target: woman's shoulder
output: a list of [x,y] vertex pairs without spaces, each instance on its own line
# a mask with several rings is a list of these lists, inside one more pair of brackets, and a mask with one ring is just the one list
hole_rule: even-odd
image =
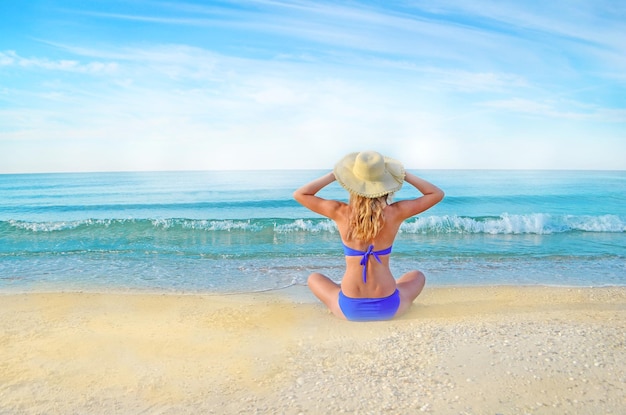
[[386,208],[385,214],[387,218],[401,222],[414,216],[422,212],[427,209],[423,205],[419,199],[404,200],[395,202],[390,205]]
[[407,218],[405,218],[405,210],[403,206],[403,201],[399,201],[388,205],[384,210],[385,221],[402,221]]

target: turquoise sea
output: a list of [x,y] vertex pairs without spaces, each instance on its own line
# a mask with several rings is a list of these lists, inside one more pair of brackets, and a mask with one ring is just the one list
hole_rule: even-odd
[[[337,281],[341,278],[344,262],[339,236],[333,223],[301,207],[292,198],[293,190],[326,171],[240,171],[42,174],[0,175],[0,292],[60,291],[245,292],[276,289],[304,283],[310,271],[321,271]],[[447,193],[443,203],[404,223],[392,252],[392,269],[398,276],[412,268],[424,271],[430,286],[495,284],[589,286],[626,285],[626,171],[497,171],[411,170],[442,188]],[[347,193],[336,183],[323,190],[321,196],[346,200]],[[415,191],[405,184],[394,200],[414,197]]]

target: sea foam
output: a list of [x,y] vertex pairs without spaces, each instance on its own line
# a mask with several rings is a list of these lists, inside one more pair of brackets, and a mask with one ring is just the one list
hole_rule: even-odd
[[[331,233],[337,232],[337,227],[331,220],[319,218],[282,219],[278,218],[248,219],[244,220],[226,219],[215,220],[207,219],[90,219],[74,221],[54,221],[34,222],[13,220],[0,222],[0,228],[7,232],[43,233],[48,232],[68,232],[75,231],[97,233],[148,231],[153,232],[175,231],[184,232],[272,232],[281,234],[297,232],[314,233],[326,232]],[[406,221],[401,227],[401,232],[419,234],[545,234],[569,232],[598,232],[613,233],[626,232],[626,218],[615,215],[592,216],[584,215],[556,215],[541,213],[518,215],[504,213],[500,216],[470,217],[452,215],[436,216],[422,216]]]

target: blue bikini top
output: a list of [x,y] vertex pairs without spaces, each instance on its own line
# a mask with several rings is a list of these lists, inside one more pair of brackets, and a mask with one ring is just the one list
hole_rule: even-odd
[[362,256],[360,263],[361,266],[363,266],[363,282],[366,283],[367,267],[368,261],[370,256],[374,256],[374,257],[380,264],[381,262],[379,255],[386,255],[390,254],[392,250],[392,246],[388,247],[388,248],[376,251],[373,251],[374,245],[370,245],[367,251],[361,251],[353,249],[347,246],[342,242],[344,252],[346,256]]

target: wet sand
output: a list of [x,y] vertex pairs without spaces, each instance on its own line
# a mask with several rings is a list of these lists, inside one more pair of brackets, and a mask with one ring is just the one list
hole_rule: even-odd
[[333,318],[302,286],[284,292],[217,296],[209,295],[91,293],[0,294],[0,414],[252,414],[256,413],[313,414],[359,413],[370,414],[621,414],[626,409],[626,288],[488,287],[427,288],[406,316],[389,322],[351,323]]

